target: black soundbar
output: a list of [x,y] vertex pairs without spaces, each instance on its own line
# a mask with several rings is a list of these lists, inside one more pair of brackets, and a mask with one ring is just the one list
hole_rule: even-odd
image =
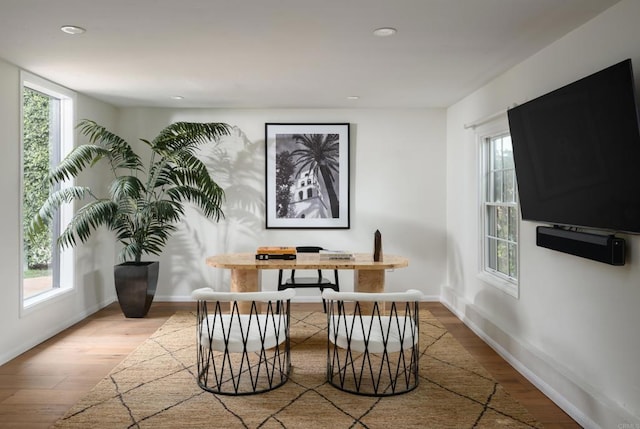
[[602,235],[568,230],[557,227],[553,227],[537,226],[536,243],[539,246],[585,258],[605,263],[612,265],[621,266],[625,264],[625,240],[611,235]]

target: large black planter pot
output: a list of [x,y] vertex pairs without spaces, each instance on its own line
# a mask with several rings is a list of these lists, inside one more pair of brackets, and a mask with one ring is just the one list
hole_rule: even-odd
[[154,297],[157,284],[159,268],[159,261],[153,262],[125,262],[114,267],[114,274],[115,286],[119,303],[122,311],[127,318],[140,318],[145,317],[148,312]]

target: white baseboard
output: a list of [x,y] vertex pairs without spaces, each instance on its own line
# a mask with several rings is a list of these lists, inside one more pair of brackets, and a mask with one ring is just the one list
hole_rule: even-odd
[[479,308],[458,295],[453,288],[444,287],[440,302],[456,315],[460,320],[512,366],[584,428],[603,428],[640,427],[640,423],[637,418],[600,394],[584,380],[580,380],[572,371],[533,346],[525,343],[494,324]]

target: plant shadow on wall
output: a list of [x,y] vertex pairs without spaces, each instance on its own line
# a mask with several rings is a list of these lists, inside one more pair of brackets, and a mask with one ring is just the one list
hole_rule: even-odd
[[225,220],[219,223],[220,243],[223,251],[228,251],[231,243],[244,242],[255,243],[258,232],[263,230],[265,208],[264,195],[264,141],[251,142],[244,133],[238,130],[237,134],[224,138],[235,144],[217,146],[210,157],[204,156],[203,160],[209,165],[213,166],[218,178],[218,171],[221,178],[220,183],[224,184],[226,196],[225,211],[226,215]]
[[[201,209],[204,216],[217,221],[223,216],[222,207],[224,191],[212,178],[204,163],[196,155],[197,149],[204,144],[230,134],[230,127],[223,123],[204,123],[176,122],[167,126],[152,141],[140,139],[149,148],[150,154],[146,165],[128,142],[93,121],[84,119],[77,125],[80,131],[90,142],[76,147],[46,177],[53,190],[30,225],[29,232],[35,234],[45,228],[54,218],[61,205],[78,200],[85,204],[77,210],[57,241],[62,248],[75,246],[78,242],[84,243],[102,225],[112,231],[123,247],[119,257],[124,263],[114,266],[114,278],[119,303],[126,317],[145,317],[155,294],[160,263],[142,261],[142,255],[159,255],[185,215],[185,202],[191,203]],[[113,176],[105,197],[97,190],[69,183],[84,170],[101,161],[107,162]]]
[[214,286],[225,284],[222,277],[228,274],[227,270],[213,270],[205,265],[205,258],[215,253],[224,253],[237,251],[237,247],[243,247],[243,243],[253,246],[258,239],[258,234],[262,231],[265,207],[263,194],[264,178],[264,141],[251,142],[239,128],[233,128],[229,135],[223,136],[211,150],[207,148],[200,157],[217,183],[224,189],[224,217],[214,224],[200,213],[187,217],[176,233],[169,249],[172,283],[177,290],[184,282],[183,290],[191,291],[195,285],[206,285],[209,275],[215,275]]

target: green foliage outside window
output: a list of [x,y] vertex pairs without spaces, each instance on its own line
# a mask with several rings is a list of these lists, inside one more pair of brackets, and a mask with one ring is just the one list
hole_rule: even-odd
[[31,220],[36,214],[49,195],[49,186],[45,179],[49,173],[50,157],[49,133],[50,129],[50,97],[25,87],[24,94],[23,115],[24,119],[23,130],[24,135],[23,142],[23,226],[27,263],[28,269],[40,269],[48,267],[51,261],[52,253],[52,236],[50,228],[31,236],[26,233]]

